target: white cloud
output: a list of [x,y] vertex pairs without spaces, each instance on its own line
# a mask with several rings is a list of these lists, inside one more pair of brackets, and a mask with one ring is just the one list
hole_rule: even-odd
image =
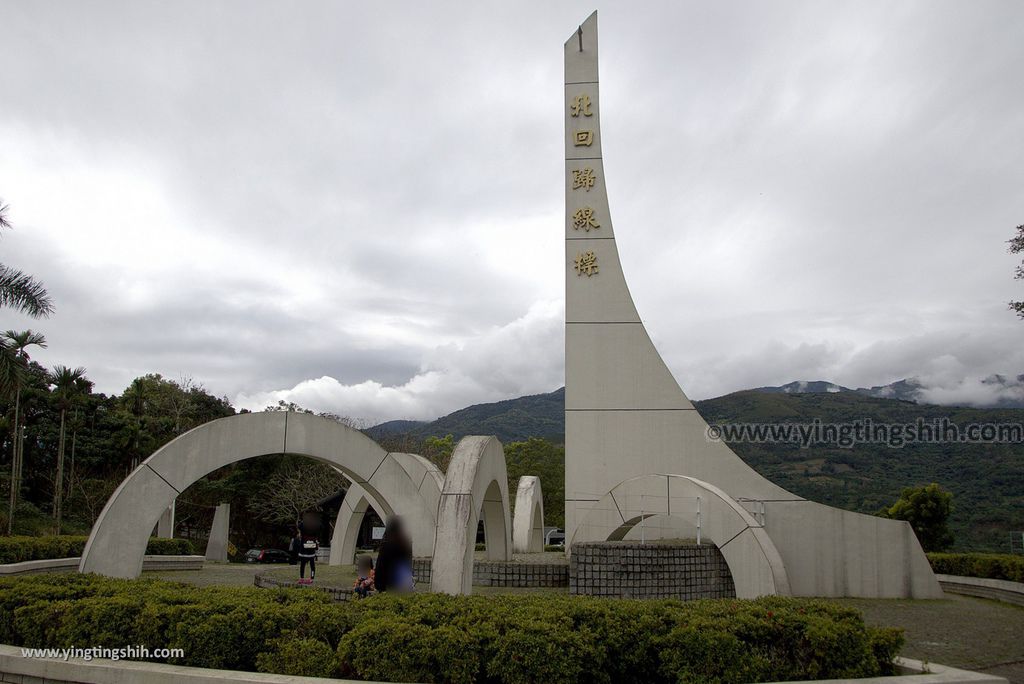
[[370,423],[399,418],[424,420],[435,418],[470,404],[494,401],[510,397],[551,391],[559,387],[565,370],[561,353],[563,335],[564,305],[558,301],[542,301],[534,304],[525,315],[506,325],[489,329],[479,335],[428,350],[417,373],[406,382],[388,387],[373,379],[347,384],[328,376],[303,381],[291,388],[251,394],[241,393],[235,399],[236,407],[258,410],[281,401],[292,402],[309,409],[334,413]]
[[[17,229],[3,236],[3,259],[43,278],[56,298],[57,315],[37,325],[51,341],[40,362],[85,365],[101,391],[118,392],[142,372],[192,376],[214,392],[262,405],[283,394],[303,404],[369,418],[430,417],[471,403],[554,389],[562,380],[562,327],[531,305],[562,298],[561,43],[592,4],[535,2],[473,8],[457,3],[347,6],[323,1],[291,5],[257,1],[243,5],[152,5],[23,3],[6,8],[0,54],[0,191]],[[1021,297],[1005,242],[1020,219],[1024,125],[1018,64],[1024,63],[1024,4],[970,4],[938,1],[887,5],[856,2],[686,5],[654,2],[645,11],[601,0],[603,150],[618,244],[635,300],[666,360],[694,399],[797,379],[826,379],[848,386],[880,385],[905,377],[940,377],[935,386],[1024,369],[1019,325],[1002,302]],[[5,310],[0,327],[27,327]]]

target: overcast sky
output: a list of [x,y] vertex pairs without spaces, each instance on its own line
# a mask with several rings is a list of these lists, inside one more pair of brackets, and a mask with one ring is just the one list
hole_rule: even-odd
[[[192,378],[241,407],[260,408],[280,398],[362,419],[431,418],[472,403],[554,390],[563,384],[563,257],[562,42],[594,8],[594,2],[418,3],[145,2],[93,3],[0,0],[0,192],[15,228],[1,237],[0,259],[41,277],[58,304],[53,318],[37,322],[3,311],[0,328],[39,328],[51,342],[37,361],[86,366],[99,391],[118,392],[143,372]],[[1024,2],[755,2],[596,3],[600,11],[603,145],[612,212],[624,267],[640,313],[669,365],[692,399],[804,378],[865,387],[915,375],[953,398],[975,394],[988,373],[1024,374],[1024,327],[1005,306],[1024,295],[1005,242],[1024,219]]]

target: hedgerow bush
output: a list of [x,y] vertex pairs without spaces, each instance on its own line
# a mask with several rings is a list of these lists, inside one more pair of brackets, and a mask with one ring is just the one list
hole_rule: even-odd
[[150,537],[148,541],[145,553],[148,555],[191,555],[195,553],[195,548],[190,540],[178,538],[166,538]]
[[134,644],[183,649],[185,656],[171,662],[185,665],[383,681],[519,684],[529,682],[742,682],[816,678],[853,678],[890,674],[903,639],[901,631],[866,627],[858,611],[824,601],[772,597],[754,600],[640,601],[564,596],[507,596],[386,595],[336,604],[324,593],[297,589],[268,590],[251,587],[201,587],[158,580],[122,580],[69,573],[0,579],[0,642],[21,646],[60,648],[84,644],[113,647]]
[[928,553],[927,557],[933,569],[936,573],[1024,582],[1024,556],[1004,554],[966,553]]
[[[0,563],[4,564],[35,560],[65,558],[81,556],[87,540],[87,536],[60,535],[62,536],[20,536],[0,537]],[[184,539],[171,539],[151,537],[147,545],[146,553],[152,555],[186,555],[194,553],[191,541]]]

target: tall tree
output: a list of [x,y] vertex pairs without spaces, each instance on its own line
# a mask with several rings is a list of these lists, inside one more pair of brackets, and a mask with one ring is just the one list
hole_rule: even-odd
[[283,523],[293,523],[299,519],[305,511],[314,509],[320,501],[335,494],[340,490],[347,489],[347,480],[333,468],[322,463],[312,462],[304,462],[294,467],[278,470],[266,481],[252,507],[254,513],[267,521]]
[[[1024,252],[1024,223],[1016,228],[1017,234],[1008,242],[1010,246],[1008,252],[1015,254],[1019,254]],[[1009,308],[1017,313],[1019,317],[1024,318],[1024,301],[1010,301]],[[1015,273],[1015,279],[1024,280],[1024,263],[1017,266]]]
[[[15,400],[12,447],[11,476],[7,533],[9,536],[12,532],[16,505],[20,495],[23,451],[22,446],[23,442],[20,415],[20,406],[23,376],[23,372],[18,372],[15,381]],[[2,338],[12,350],[19,365],[26,368],[30,359],[27,347],[34,346],[45,348],[47,344],[44,336],[31,330],[27,330],[19,332],[9,330],[4,333]]]
[[[11,308],[35,318],[47,317],[53,312],[53,304],[44,286],[30,275],[0,262],[0,308]],[[19,383],[22,368],[15,350],[5,338],[0,343],[0,390],[6,393]],[[8,216],[9,207],[0,200],[0,231],[11,228]]]
[[935,482],[924,486],[903,488],[899,499],[890,507],[879,512],[882,516],[909,522],[925,551],[943,551],[953,544],[954,538],[948,527],[948,521],[952,508],[953,495]]
[[86,369],[80,367],[72,369],[58,364],[51,373],[50,382],[54,388],[60,412],[57,465],[54,489],[53,515],[55,522],[55,533],[59,535],[61,531],[62,517],[64,456],[66,436],[67,413],[79,396],[90,391],[92,383],[85,378]]

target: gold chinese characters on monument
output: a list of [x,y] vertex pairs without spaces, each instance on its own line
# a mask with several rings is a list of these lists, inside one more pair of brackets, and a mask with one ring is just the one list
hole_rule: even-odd
[[588,117],[592,116],[591,107],[591,101],[589,95],[585,94],[576,96],[570,108],[570,115],[575,118],[581,116]]
[[593,209],[589,207],[582,207],[575,212],[573,216],[573,226],[575,230],[584,229],[587,233],[592,229],[596,229],[600,228],[600,224],[596,220],[595,214]]
[[[586,276],[591,277],[599,272],[597,256],[593,250],[578,252],[574,260],[574,269],[579,277]],[[587,231],[600,228],[593,208],[586,206],[577,209],[573,215],[573,229]],[[593,168],[573,169],[572,190],[582,189],[588,193],[595,185],[597,178]],[[574,118],[593,116],[590,97],[586,94],[580,94],[575,97],[570,106],[570,116]],[[591,146],[594,141],[594,130],[576,130],[573,134],[574,146]]]
[[596,176],[593,169],[589,168],[572,170],[573,176],[572,190],[583,189],[588,192],[594,185],[596,181]]
[[597,257],[593,251],[577,253],[575,258],[574,269],[579,277],[585,275],[589,277],[598,273]]

